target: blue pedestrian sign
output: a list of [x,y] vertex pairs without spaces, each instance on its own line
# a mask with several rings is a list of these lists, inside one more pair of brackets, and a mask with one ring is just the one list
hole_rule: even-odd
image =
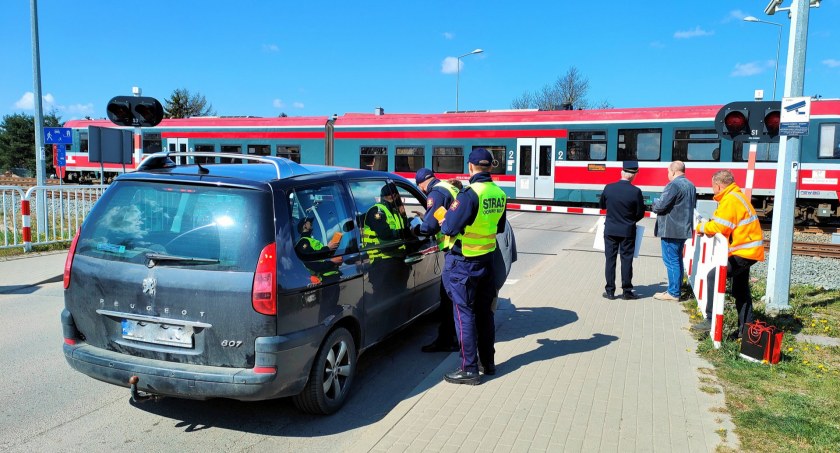
[[67,128],[49,127],[44,129],[44,144],[48,144],[67,145],[72,144],[72,128]]

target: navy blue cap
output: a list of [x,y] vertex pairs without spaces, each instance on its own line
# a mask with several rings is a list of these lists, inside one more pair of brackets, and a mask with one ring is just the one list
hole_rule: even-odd
[[298,233],[302,235],[303,231],[304,224],[308,222],[313,223],[313,218],[311,217],[303,217],[299,222],[297,226]]
[[425,167],[420,169],[416,172],[415,181],[417,185],[427,180],[435,177],[435,173],[431,170]]
[[483,148],[477,148],[473,149],[469,156],[469,163],[472,163],[473,165],[488,166],[492,165],[493,160],[493,156],[490,152]]
[[625,161],[624,160],[622,169],[624,172],[631,173],[637,173],[639,170],[639,166],[637,161],[633,160],[628,160],[630,161]]

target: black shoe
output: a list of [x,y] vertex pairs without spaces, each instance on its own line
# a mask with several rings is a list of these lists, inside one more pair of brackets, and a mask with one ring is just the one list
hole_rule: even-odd
[[480,384],[480,377],[478,372],[471,372],[465,371],[461,369],[458,369],[454,371],[444,375],[444,380],[450,383],[459,384],[476,385]]
[[621,297],[625,300],[634,300],[639,299],[639,296],[631,290],[632,291],[625,291]]
[[479,372],[482,374],[487,375],[491,375],[491,376],[496,374],[496,367],[493,363],[493,365],[485,366],[480,364],[479,367]]
[[691,326],[690,330],[694,332],[701,333],[709,333],[711,329],[711,321],[708,319],[704,319],[703,321],[695,324]]
[[435,341],[431,343],[423,346],[422,345],[421,351],[425,353],[444,352],[455,352],[460,350],[459,345],[455,344],[446,344]]
[[616,298],[616,297],[613,293],[605,292],[602,295],[602,297],[607,299],[610,300],[615,300]]
[[740,339],[740,335],[738,331],[736,330],[728,335],[727,336],[727,340],[730,341],[734,342],[739,340]]

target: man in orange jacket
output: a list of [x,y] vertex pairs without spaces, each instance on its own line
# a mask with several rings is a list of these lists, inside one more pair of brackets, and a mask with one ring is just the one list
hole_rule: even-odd
[[[752,265],[764,259],[763,233],[756,213],[750,202],[735,183],[732,173],[727,170],[721,170],[714,174],[712,181],[714,200],[719,202],[711,220],[699,223],[695,229],[697,233],[712,236],[719,233],[726,237],[729,241],[727,275],[732,280],[731,293],[735,301],[738,314],[738,331],[731,335],[730,340],[742,336],[744,324],[753,321],[751,292],[749,286],[749,270]],[[706,320],[691,327],[694,331],[709,332],[711,325],[712,305],[710,297],[706,309]]]

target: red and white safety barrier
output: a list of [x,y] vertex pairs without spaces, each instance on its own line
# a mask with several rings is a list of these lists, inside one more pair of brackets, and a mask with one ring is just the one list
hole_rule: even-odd
[[[573,207],[546,205],[539,205],[512,203],[507,203],[506,210],[521,211],[546,212],[570,214],[595,215],[601,216],[606,215],[606,210],[595,208],[589,208]],[[644,213],[646,218],[656,218],[656,214],[648,211]]]
[[22,226],[22,236],[24,248],[25,252],[31,250],[31,227],[30,204],[29,200],[21,200]]
[[705,313],[707,303],[710,297],[712,302],[711,335],[716,349],[720,347],[722,339],[724,320],[723,316],[727,274],[728,252],[728,242],[724,236],[717,234],[712,237],[697,235],[686,241],[683,252],[683,262],[689,282],[697,299],[698,310]]

